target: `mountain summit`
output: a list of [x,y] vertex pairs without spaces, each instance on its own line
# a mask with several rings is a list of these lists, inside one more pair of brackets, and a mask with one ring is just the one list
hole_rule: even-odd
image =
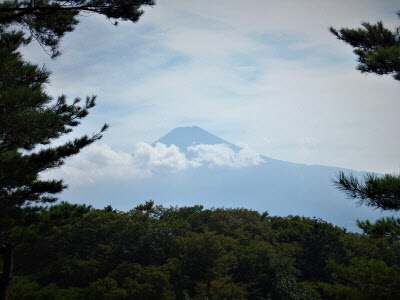
[[181,151],[186,151],[187,147],[203,144],[211,145],[220,144],[224,144],[234,150],[238,152],[241,148],[216,136],[201,128],[197,126],[187,127],[178,127],[174,129],[168,133],[152,144],[153,146],[157,143],[162,143],[168,146],[173,145],[177,146]]

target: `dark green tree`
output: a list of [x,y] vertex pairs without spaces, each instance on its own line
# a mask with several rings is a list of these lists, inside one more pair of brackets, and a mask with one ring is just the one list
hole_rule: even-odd
[[400,176],[396,175],[386,174],[382,176],[377,176],[379,175],[369,173],[364,176],[363,180],[361,180],[352,174],[345,175],[344,172],[339,172],[336,179],[334,180],[334,184],[341,190],[347,194],[349,198],[358,199],[358,204],[369,206],[383,210],[389,210],[396,211],[400,210]]
[[[33,207],[26,209],[33,225],[28,228],[35,237],[26,239],[16,247],[15,277],[12,286],[11,299],[286,299],[397,299],[400,289],[400,247],[394,231],[390,240],[386,238],[387,228],[365,222],[363,226],[365,234],[355,234],[318,219],[311,219],[299,216],[275,217],[244,209],[204,209],[200,206],[163,208],[148,202],[128,212],[92,208],[82,205],[63,203],[47,207]],[[392,219],[393,224],[400,221]]]
[[[400,26],[393,31],[384,27],[383,23],[379,22],[375,24],[362,23],[363,28],[352,29],[346,28],[342,28],[338,30],[331,27],[330,31],[339,39],[350,45],[354,48],[354,52],[358,57],[358,64],[357,69],[364,73],[372,73],[380,75],[391,74],[395,80],[400,80]],[[346,175],[341,171],[334,180],[334,184],[351,198],[355,198],[359,199],[359,204],[363,204],[384,210],[400,211],[400,175],[395,175],[387,174],[382,177],[371,174],[367,174],[362,181],[352,174]],[[400,11],[398,15],[400,18]]]
[[6,298],[7,288],[12,269],[12,249],[20,235],[14,230],[24,219],[23,209],[31,203],[51,203],[57,199],[54,195],[62,191],[66,186],[62,180],[44,180],[40,179],[40,173],[61,166],[66,158],[77,153],[86,146],[101,138],[101,134],[108,126],[104,125],[100,132],[91,136],[86,135],[63,144],[55,146],[51,144],[55,139],[72,131],[88,113],[89,109],[95,105],[95,96],[87,97],[83,105],[79,106],[80,98],[75,99],[72,104],[68,104],[64,95],[54,100],[45,91],[45,87],[49,80],[50,73],[45,69],[24,61],[17,49],[25,41],[22,32],[6,32],[0,27],[0,197],[0,238],[4,259],[3,272],[0,283],[1,298]]
[[25,222],[25,207],[33,203],[48,203],[56,201],[55,195],[66,187],[61,180],[42,180],[39,173],[61,166],[65,158],[78,153],[81,149],[99,139],[107,126],[103,127],[99,133],[91,136],[84,136],[58,146],[51,145],[54,140],[72,131],[88,113],[89,109],[95,105],[95,96],[87,97],[83,105],[80,105],[81,100],[77,98],[69,105],[64,94],[54,101],[45,91],[45,85],[49,82],[50,71],[24,61],[18,51],[19,47],[35,39],[53,59],[60,54],[60,42],[65,33],[73,31],[79,20],[78,17],[83,14],[100,14],[112,20],[116,26],[118,20],[136,22],[143,13],[142,6],[155,4],[152,0],[21,0],[5,1],[0,2],[0,249],[3,255],[3,272],[0,278],[0,299],[6,299],[13,266],[12,251],[17,239],[22,235],[15,229]]
[[60,54],[59,47],[60,41],[66,32],[72,32],[79,21],[78,16],[88,14],[98,14],[103,15],[112,21],[116,26],[119,20],[136,22],[144,12],[142,8],[143,5],[151,6],[155,4],[154,0],[19,0],[6,0],[0,4],[0,24],[22,26],[22,28],[29,32],[28,40],[36,39],[43,48],[54,58]]
[[[331,27],[330,31],[339,39],[350,45],[354,48],[354,52],[358,57],[359,64],[356,68],[364,73],[374,73],[379,75],[392,74],[395,80],[400,80],[400,26],[393,31],[384,27],[383,23],[379,22],[375,24],[371,24],[367,22],[362,23],[363,28],[352,29],[346,28],[342,28],[338,30]],[[400,12],[397,12],[398,16],[400,17]]]
[[382,237],[387,238],[390,242],[395,243],[400,240],[400,218],[390,217],[379,219],[374,223],[372,223],[368,220],[364,221],[357,221],[358,226],[365,232],[363,233],[370,235],[374,237]]

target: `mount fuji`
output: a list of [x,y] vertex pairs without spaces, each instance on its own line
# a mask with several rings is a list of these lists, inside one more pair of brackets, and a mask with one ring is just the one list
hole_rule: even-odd
[[218,137],[197,126],[190,127],[178,127],[174,129],[168,133],[152,144],[153,146],[157,143],[161,143],[169,146],[174,145],[178,147],[182,151],[186,152],[187,148],[192,146],[199,145],[213,145],[222,144],[227,146],[235,151],[239,151],[241,148]]
[[[74,202],[85,202],[101,208],[109,204],[118,209],[127,210],[150,199],[164,206],[181,206],[202,205],[207,208],[214,207],[236,208],[240,207],[262,211],[267,211],[272,215],[297,215],[320,218],[333,224],[357,232],[356,220],[373,220],[388,215],[364,206],[357,206],[355,201],[348,199],[332,185],[332,180],[340,169],[362,177],[363,173],[329,166],[299,164],[283,161],[252,153],[246,152],[247,150],[224,140],[196,126],[191,127],[177,127],[150,145],[146,144],[148,149],[172,149],[196,167],[183,168],[175,172],[156,172],[151,176],[137,180],[126,181],[115,180],[97,184],[96,188],[82,187],[67,191],[62,198]],[[235,160],[240,160],[237,168]],[[167,153],[165,159],[171,160]],[[145,157],[151,157],[154,153]]]

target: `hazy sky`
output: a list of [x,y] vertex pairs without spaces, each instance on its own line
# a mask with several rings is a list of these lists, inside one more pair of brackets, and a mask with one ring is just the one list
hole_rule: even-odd
[[328,27],[357,27],[363,21],[382,21],[391,29],[400,23],[396,16],[399,1],[305,1],[248,1],[220,0],[216,1],[158,0],[155,6],[148,10],[137,24],[121,22],[116,28],[104,17],[94,16],[83,17],[75,32],[67,34],[62,43],[62,56],[53,61],[35,44],[24,49],[25,56],[41,65],[45,64],[53,73],[49,92],[55,96],[64,93],[71,99],[77,96],[98,95],[98,105],[76,133],[96,132],[105,121],[112,126],[98,145],[123,153],[131,153],[137,142],[153,142],[175,127],[197,125],[232,143],[246,145],[258,153],[278,159],[300,163],[329,165],[378,172],[400,172],[400,135],[400,100],[398,96],[399,84],[389,76],[364,75],[355,70],[356,58],[351,48],[329,33]]

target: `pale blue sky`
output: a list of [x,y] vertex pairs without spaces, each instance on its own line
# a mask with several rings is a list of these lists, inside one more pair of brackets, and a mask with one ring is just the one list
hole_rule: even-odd
[[104,18],[96,16],[83,17],[75,31],[66,35],[61,46],[63,55],[52,62],[36,44],[24,49],[26,57],[46,66],[54,72],[49,92],[55,96],[65,92],[70,98],[94,94],[98,95],[98,105],[76,133],[95,132],[105,121],[112,125],[101,142],[115,150],[132,153],[133,145],[140,141],[151,143],[177,126],[197,125],[233,143],[245,144],[258,153],[278,159],[300,163],[328,165],[379,172],[400,172],[400,159],[398,152],[400,141],[398,133],[400,102],[398,98],[399,84],[390,77],[365,76],[355,70],[356,63],[350,47],[337,40],[328,31],[328,26],[358,26],[361,21],[382,21],[392,28],[400,23],[395,14],[399,8],[398,1],[373,1],[369,0],[349,1],[238,1],[232,0],[210,1],[158,0],[157,5],[147,10],[138,24],[122,23],[116,27]]

